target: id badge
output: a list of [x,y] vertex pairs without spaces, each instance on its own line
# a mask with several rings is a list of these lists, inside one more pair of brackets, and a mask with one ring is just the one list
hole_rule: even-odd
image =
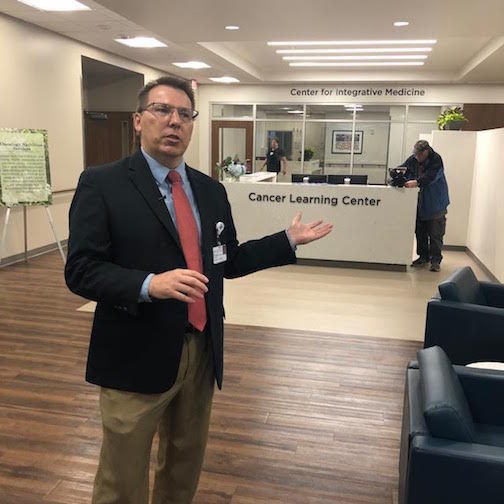
[[220,264],[227,261],[227,251],[225,243],[224,245],[218,245],[214,247],[213,248],[213,265]]

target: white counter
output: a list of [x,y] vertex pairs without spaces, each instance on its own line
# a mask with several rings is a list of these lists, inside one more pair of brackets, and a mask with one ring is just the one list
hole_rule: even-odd
[[297,258],[402,265],[410,264],[412,256],[418,190],[382,186],[270,183],[252,184],[242,183],[238,184],[224,183],[232,208],[239,241],[257,238],[287,228],[297,211],[303,211],[303,223],[321,219],[334,224],[334,230],[326,238],[297,248]]
[[261,171],[240,176],[239,181],[241,183],[246,183],[267,182],[277,182],[277,172],[271,172]]

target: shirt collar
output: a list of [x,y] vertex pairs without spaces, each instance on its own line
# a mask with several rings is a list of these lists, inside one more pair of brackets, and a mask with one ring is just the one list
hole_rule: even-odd
[[[165,182],[170,169],[160,163],[146,152],[142,146],[141,148],[142,154],[143,154],[148,164],[152,174],[158,184],[159,185]],[[179,166],[175,169],[179,174],[181,176],[182,182],[185,186],[188,182],[185,162],[183,159]]]

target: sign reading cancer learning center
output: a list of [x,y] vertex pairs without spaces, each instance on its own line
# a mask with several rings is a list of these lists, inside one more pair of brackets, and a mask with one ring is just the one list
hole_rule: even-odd
[[411,262],[418,193],[416,189],[397,188],[388,186],[272,183],[249,183],[223,182],[233,209],[233,215],[240,241],[245,241],[286,229],[297,212],[302,212],[303,222],[312,222],[321,219],[333,225],[333,232],[325,238],[299,248],[296,253],[299,258],[406,265]]
[[27,129],[0,128],[0,205],[6,206],[23,205],[49,205],[52,199],[51,190],[47,134],[47,130]]

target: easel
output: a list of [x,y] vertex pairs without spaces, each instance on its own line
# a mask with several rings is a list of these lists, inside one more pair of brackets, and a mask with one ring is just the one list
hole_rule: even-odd
[[[47,214],[50,226],[58,247],[64,264],[66,263],[66,258],[60,241],[57,236],[56,229],[49,207],[51,201],[50,186],[49,161],[47,130],[4,128],[0,128],[2,150],[0,160],[0,178],[5,174],[2,170],[9,169],[10,178],[5,186],[0,188],[0,201],[6,206],[6,210],[0,244],[0,265],[6,241],[8,226],[12,207],[23,205],[24,241],[24,253],[25,263],[28,259],[27,214],[27,203],[31,203],[35,206],[44,206]],[[35,172],[36,184],[30,184],[24,185],[24,174],[27,168],[31,169],[29,175]],[[10,189],[10,194],[8,198],[3,198],[2,190]],[[10,165],[12,156],[18,162]],[[19,187],[15,183],[8,186],[12,181],[21,183]],[[43,176],[39,177],[42,170]],[[33,154],[35,152],[35,162]]]
[[[66,258],[60,241],[57,235],[56,229],[53,218],[48,205],[43,205],[47,214],[49,223],[64,264],[66,263]],[[7,232],[12,206],[7,206],[4,221],[1,239],[0,242],[0,264],[1,264],[4,247],[6,242]],[[25,262],[29,261],[28,260],[27,227],[27,206],[23,204],[24,242],[24,254]]]

